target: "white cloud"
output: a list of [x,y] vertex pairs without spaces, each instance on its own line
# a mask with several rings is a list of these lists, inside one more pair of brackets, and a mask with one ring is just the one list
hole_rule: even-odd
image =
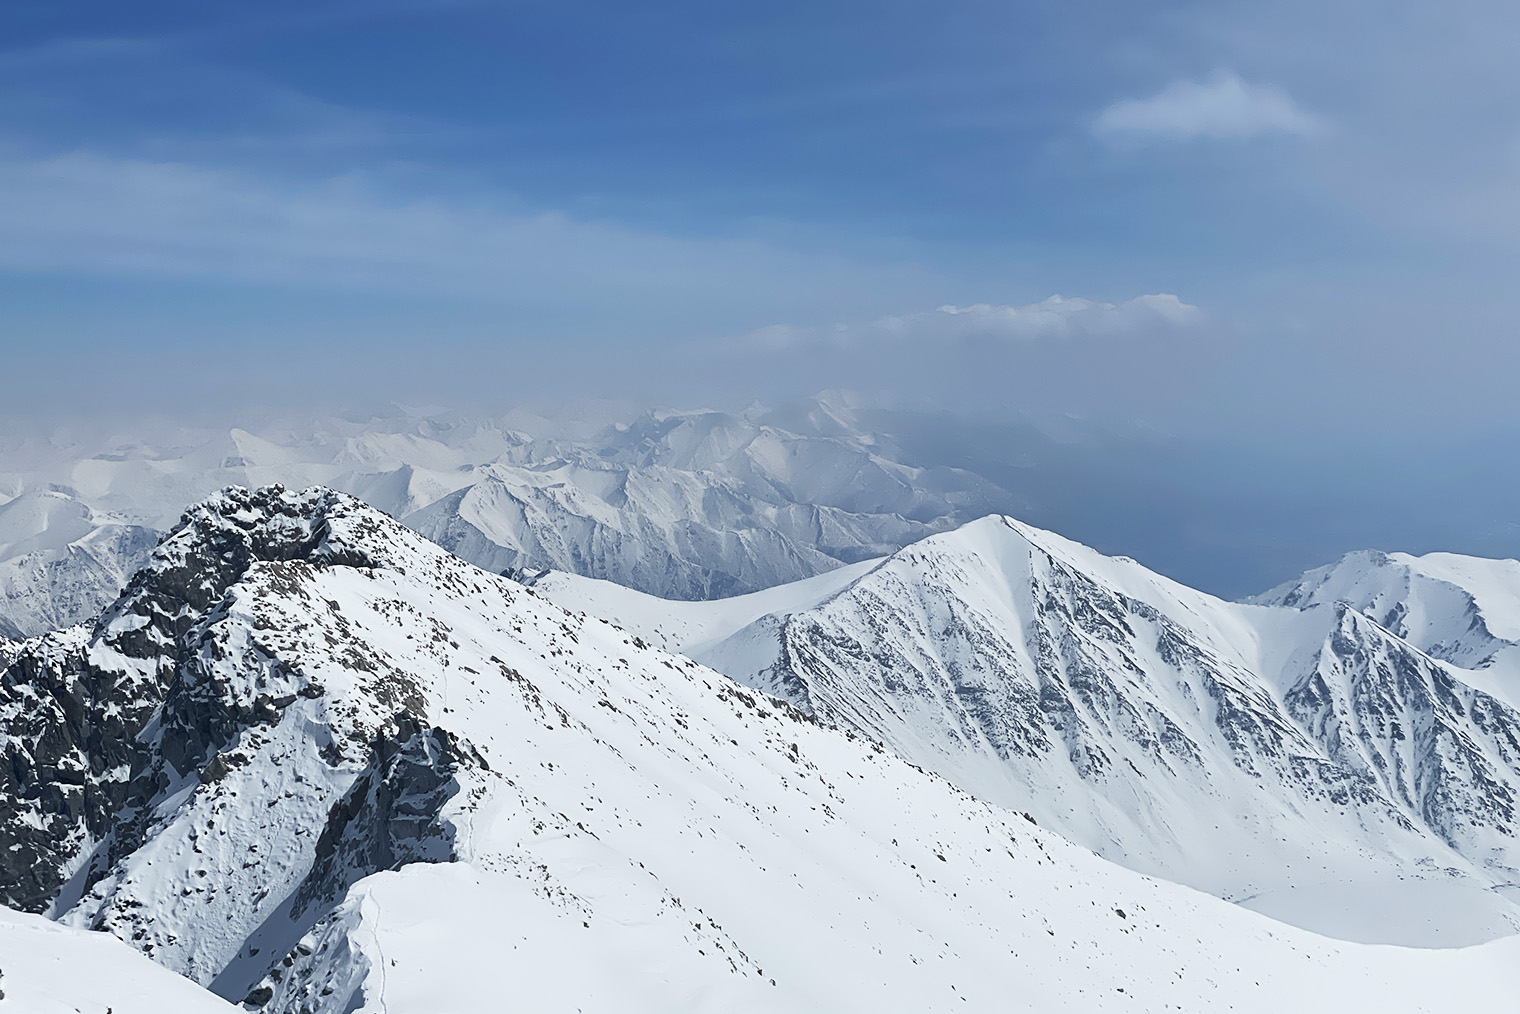
[[929,311],[879,318],[868,322],[808,328],[785,324],[770,325],[745,335],[747,343],[772,350],[819,344],[841,347],[899,345],[925,348],[983,340],[1009,344],[1078,337],[1123,338],[1148,332],[1189,326],[1202,320],[1202,310],[1170,293],[1147,294],[1119,303],[1054,295],[1033,304],[1015,305],[982,303],[963,306],[946,304]]
[[669,240],[571,220],[555,213],[537,214],[458,201],[401,198],[359,175],[296,183],[196,165],[75,154],[0,164],[0,267],[100,274],[208,278],[480,295],[520,279],[534,285],[561,274],[583,278],[586,270],[639,261],[635,254],[660,260],[690,256]]
[[619,307],[653,308],[672,316],[734,302],[752,316],[782,306],[811,309],[831,291],[881,291],[914,282],[911,268],[789,249],[777,243],[742,237],[676,236],[529,207],[497,196],[468,193],[427,194],[427,181],[402,172],[395,179],[360,173],[301,180],[188,163],[124,158],[81,152],[42,158],[6,158],[0,147],[0,270],[288,285],[339,290],[448,296],[612,313]]
[[1103,110],[1092,126],[1096,134],[1109,138],[1146,137],[1180,140],[1201,137],[1217,139],[1246,138],[1275,133],[1306,135],[1322,129],[1321,121],[1298,106],[1285,90],[1270,84],[1251,84],[1230,73],[1222,73],[1202,82],[1178,81],[1150,98],[1121,100]]
[[1018,410],[1041,418],[1070,413],[1130,419],[1162,415],[1196,390],[1230,349],[1229,329],[1173,294],[1157,293],[1116,302],[1055,296],[1029,304],[952,304],[916,312],[828,326],[772,325],[729,342],[725,349],[736,375],[807,376],[815,387],[846,386],[859,390],[888,392],[916,403],[945,406],[968,412]]

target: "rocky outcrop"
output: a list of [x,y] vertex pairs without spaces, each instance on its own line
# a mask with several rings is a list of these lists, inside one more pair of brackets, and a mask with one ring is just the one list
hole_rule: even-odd
[[366,770],[332,808],[315,847],[312,870],[292,898],[291,913],[297,919],[317,904],[333,905],[356,880],[378,871],[395,870],[411,862],[449,862],[455,859],[453,826],[444,815],[445,808],[462,790],[460,779],[466,771],[476,776],[490,767],[472,746],[446,730],[423,724],[409,712],[400,712],[392,725],[374,738]]
[[[394,523],[348,496],[321,489],[299,492],[233,489],[189,510],[98,623],[6,647],[0,694],[0,825],[0,900],[14,908],[54,912],[79,925],[112,932],[177,970],[207,983],[223,973],[256,933],[271,939],[270,916],[281,913],[277,936],[295,939],[316,919],[353,880],[410,861],[448,861],[452,856],[443,808],[460,790],[460,766],[486,767],[469,745],[422,720],[414,674],[391,672],[368,644],[340,644],[344,619],[319,632],[304,617],[271,604],[292,599],[305,610],[315,575],[335,569],[361,574],[441,565],[442,551],[394,550]],[[320,645],[365,684],[341,706],[308,668]],[[270,959],[240,973],[256,980]]]

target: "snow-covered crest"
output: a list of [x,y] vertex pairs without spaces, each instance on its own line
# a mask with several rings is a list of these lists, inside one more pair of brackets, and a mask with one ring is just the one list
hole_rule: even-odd
[[82,932],[42,918],[0,908],[0,1003],[13,1010],[45,1014],[108,1010],[115,1014],[233,1014],[238,1009],[149,960],[125,944],[105,934]]
[[1422,556],[1367,551],[1348,554],[1334,564],[1311,571],[1249,601],[1300,608],[1343,602],[1429,655],[1467,670],[1480,684],[1514,704],[1520,703],[1520,561],[1484,559],[1443,553]]

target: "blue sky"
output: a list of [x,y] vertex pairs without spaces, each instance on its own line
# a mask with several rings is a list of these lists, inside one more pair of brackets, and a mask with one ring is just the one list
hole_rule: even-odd
[[610,4],[582,2],[10,3],[0,6],[0,340],[11,374],[8,409],[65,414],[97,406],[387,397],[494,404],[520,397],[598,395],[686,404],[736,402],[846,385],[971,412],[1082,417],[1248,454],[1381,454],[1380,461],[1444,461],[1517,428],[1520,201],[1520,7],[1499,2],[1009,3]]
[[[1520,367],[1510,336],[1520,208],[1520,77],[1511,70],[1520,17],[1503,4],[1295,3],[1260,5],[836,3],[777,5],[535,3],[13,4],[0,11],[0,225],[4,337],[21,348],[159,343],[235,358],[250,344],[361,348],[400,365],[418,345],[545,362],[545,343],[648,356],[771,327],[857,327],[950,305],[1026,306],[1055,294],[1113,304],[1164,292],[1200,308],[1261,379],[1261,358],[1288,375],[1271,378],[1295,404],[1315,389],[1298,371],[1385,371],[1400,395],[1491,379],[1495,362]],[[1485,421],[1466,391],[1449,407],[1476,425]]]

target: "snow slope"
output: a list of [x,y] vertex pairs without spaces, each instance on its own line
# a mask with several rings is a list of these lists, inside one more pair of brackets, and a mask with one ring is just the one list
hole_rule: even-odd
[[22,1014],[73,1014],[111,1011],[115,1014],[229,1014],[238,1009],[179,976],[171,973],[107,934],[79,931],[39,917],[0,907],[0,1010]]
[[1136,870],[1176,880],[1306,927],[1350,939],[1430,945],[1470,944],[1518,930],[1516,802],[1520,797],[1520,715],[1477,674],[1434,659],[1344,604],[1272,608],[1224,602],[1012,519],[992,517],[923,541],[820,595],[816,582],[766,592],[768,613],[716,641],[708,636],[710,615],[750,615],[752,596],[723,603],[657,603],[582,579],[546,576],[539,589],[568,608],[603,609],[631,630],[681,650],[830,724],[867,735],[979,797],[1035,815],[1041,824]]
[[[1430,952],[1332,941],[1106,862],[1019,815],[971,797],[863,739],[822,725],[707,668],[463,563],[355,500],[332,492],[231,491],[192,510],[97,627],[27,642],[0,678],[0,789],[14,804],[0,811],[8,896],[116,935],[168,966],[265,1012],[619,1011],[789,1011],[1196,1010],[1495,1009],[1520,986],[1520,940]],[[15,876],[52,863],[56,877]]]
[[882,561],[873,559],[837,568],[814,577],[739,596],[695,601],[673,601],[603,580],[552,570],[533,579],[530,586],[539,594],[635,632],[664,649],[689,656],[727,642],[741,630],[767,617],[814,607],[870,572]]

